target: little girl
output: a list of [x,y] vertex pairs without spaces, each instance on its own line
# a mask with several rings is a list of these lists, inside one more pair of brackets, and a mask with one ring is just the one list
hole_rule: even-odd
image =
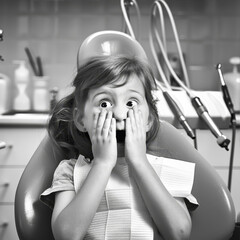
[[[118,56],[103,56],[90,59],[86,64],[80,67],[73,83],[75,91],[57,104],[49,124],[49,133],[57,145],[66,152],[66,157],[72,156],[69,160],[61,161],[54,174],[52,186],[41,194],[41,200],[53,208],[52,221],[52,230],[56,240],[63,239],[136,239],[140,240],[157,239],[173,240],[178,239],[188,239],[191,231],[191,218],[185,202],[185,196],[173,195],[161,179],[162,167],[161,169],[162,158],[147,154],[148,145],[155,137],[161,127],[152,91],[155,87],[154,77],[149,66],[137,58]],[[187,200],[190,205],[196,204],[194,197],[189,193],[191,197]],[[185,167],[185,162],[179,160],[182,173]],[[191,175],[195,175],[192,170]]]

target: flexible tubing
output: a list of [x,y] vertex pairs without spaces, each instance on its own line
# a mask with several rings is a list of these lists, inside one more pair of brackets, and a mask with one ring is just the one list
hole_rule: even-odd
[[[190,86],[189,81],[189,79],[186,67],[181,48],[180,42],[179,40],[175,22],[169,7],[168,6],[163,0],[159,0],[154,2],[152,10],[152,14],[155,18],[156,17],[155,15],[156,9],[158,9],[160,17],[160,21],[162,21],[163,17],[163,15],[162,17],[163,11],[160,2],[162,3],[165,8],[167,12],[171,23],[174,36],[178,52],[180,61],[184,76],[186,85],[189,87]],[[182,82],[176,74],[172,68],[167,56],[166,52],[166,48],[162,42],[156,29],[155,23],[154,21],[155,19],[154,18],[150,25],[154,25],[155,30],[154,31],[158,43],[161,50],[165,56],[164,59],[169,70],[178,84],[186,90],[185,87],[185,85],[181,84]],[[163,37],[165,38],[165,34]],[[163,42],[165,41],[167,40],[163,40]],[[161,26],[162,28],[162,23]]]
[[180,43],[176,26],[172,13],[169,7],[165,1],[163,0],[159,0],[164,6],[168,14],[171,24],[172,28],[176,43],[180,60],[180,61],[182,68],[185,79],[186,84],[189,88],[190,86],[189,79],[187,71],[185,62],[184,60],[182,51]]
[[[160,22],[160,27],[162,39],[164,50],[165,48],[165,52],[168,52],[167,49],[166,37],[165,24],[164,16],[162,8],[160,3],[156,1],[155,3],[158,7]],[[164,65],[163,67],[166,77],[167,78],[169,83],[170,83],[170,76],[168,68],[167,69]],[[153,15],[156,15],[157,14],[156,9],[157,8],[153,9]],[[151,21],[153,21],[152,19]]]
[[[171,87],[167,79],[159,62],[158,57],[155,50],[152,36],[151,32],[149,33],[150,47],[151,51],[155,62],[156,66],[161,78],[164,83],[166,88],[167,88],[167,90],[171,91]],[[160,88],[162,90],[163,90],[161,86]],[[159,87],[159,84],[158,85]]]
[[[131,37],[136,40],[136,37],[134,32],[128,15],[126,9],[125,4],[125,0],[120,0],[120,3],[122,12],[124,19],[125,22],[128,30]],[[140,24],[140,20],[141,16],[139,7],[136,0],[132,0],[131,2],[133,3],[136,9],[137,13],[138,23],[138,27]],[[137,35],[141,35],[140,34],[139,28],[138,30],[139,34]]]
[[[179,85],[187,92],[189,96],[194,97],[193,93],[189,90],[189,89],[179,78],[176,74],[171,65],[169,61],[165,49],[164,51],[164,47],[159,35],[155,27],[154,17],[154,11],[152,11],[151,20],[151,24],[150,31],[151,31],[149,35],[150,39],[150,45],[154,58],[155,61],[160,74],[168,90],[172,89],[171,88],[168,81],[167,80],[165,75],[163,78],[163,74],[164,74],[162,69],[160,66],[156,52],[155,48],[154,47],[153,40],[152,36],[154,31],[155,35],[158,45],[161,51],[165,62],[170,72]],[[153,10],[155,6],[153,4]]]

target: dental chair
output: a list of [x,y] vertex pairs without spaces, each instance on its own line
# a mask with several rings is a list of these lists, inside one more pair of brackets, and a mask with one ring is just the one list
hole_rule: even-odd
[[[191,240],[235,240],[232,236],[234,231],[235,223],[235,211],[232,198],[226,186],[213,167],[198,153],[187,139],[175,128],[167,122],[161,121],[161,125],[157,136],[150,144],[148,148],[148,153],[157,154],[164,157],[168,157],[196,163],[195,174],[195,178],[192,192],[200,204],[196,210],[191,211],[192,225]],[[15,221],[18,234],[20,240],[54,240],[51,229],[51,210],[39,200],[40,194],[47,188],[51,186],[53,173],[58,164],[63,158],[62,152],[55,146],[47,134],[33,155],[25,169],[22,175],[18,185],[15,197]],[[78,53],[78,66],[84,63],[88,57],[98,54],[127,54],[131,53],[146,59],[145,53],[139,44],[127,35],[117,32],[109,31],[94,34],[84,41]],[[87,156],[90,154],[89,150],[82,148],[79,152]]]

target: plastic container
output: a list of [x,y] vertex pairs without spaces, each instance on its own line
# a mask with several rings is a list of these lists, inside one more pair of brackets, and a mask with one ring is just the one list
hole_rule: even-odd
[[17,94],[13,102],[13,110],[17,111],[18,112],[22,112],[29,111],[31,107],[31,105],[29,97],[27,94],[26,90],[29,83],[30,74],[28,69],[25,64],[25,61],[14,61],[15,64],[19,64],[19,67],[15,70],[14,75],[14,79],[17,89]]
[[34,76],[33,79],[34,84],[33,99],[33,110],[37,112],[48,112],[50,109],[50,98],[48,89],[49,81],[49,77],[47,76]]
[[233,67],[233,72],[224,74],[224,79],[228,88],[234,107],[234,109],[236,112],[240,112],[240,74],[238,71],[237,65],[239,65],[240,63],[240,57],[233,57],[229,60]]
[[53,110],[57,103],[58,95],[59,90],[58,87],[55,87],[51,89],[50,92],[51,97],[50,102],[50,109]]
[[0,114],[3,114],[7,112],[8,110],[8,101],[9,91],[8,93],[9,89],[9,78],[5,75],[0,73]]

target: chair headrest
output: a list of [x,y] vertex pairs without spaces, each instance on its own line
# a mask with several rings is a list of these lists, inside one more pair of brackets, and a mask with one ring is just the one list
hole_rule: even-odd
[[77,66],[78,68],[85,63],[92,57],[101,56],[108,56],[121,55],[128,56],[137,57],[143,60],[147,61],[147,57],[145,52],[141,45],[138,42],[128,35],[122,32],[116,31],[101,31],[92,34],[85,39],[80,47],[78,51]]

